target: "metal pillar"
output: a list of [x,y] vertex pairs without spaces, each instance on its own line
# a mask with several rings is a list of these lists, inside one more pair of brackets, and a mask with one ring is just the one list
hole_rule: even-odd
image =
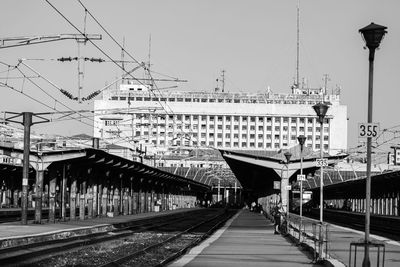
[[23,114],[24,136],[24,141],[23,164],[22,187],[21,210],[21,223],[23,224],[27,224],[28,194],[28,187],[29,169],[29,165],[30,143],[30,130],[32,123],[32,113],[30,112],[24,112]]

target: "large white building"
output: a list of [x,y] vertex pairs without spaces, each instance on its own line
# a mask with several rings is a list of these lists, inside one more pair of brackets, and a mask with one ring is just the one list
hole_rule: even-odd
[[213,92],[198,92],[164,91],[149,90],[146,86],[128,83],[117,89],[109,89],[103,92],[102,100],[96,100],[94,106],[95,114],[94,137],[105,138],[120,145],[136,148],[138,143],[145,145],[150,152],[157,153],[174,146],[208,147],[241,150],[276,150],[289,147],[297,144],[297,136],[302,135],[306,136],[306,146],[316,150],[320,150],[320,126],[312,106],[321,101],[322,97],[331,104],[323,126],[323,150],[332,153],[347,149],[347,107],[340,104],[340,94],[323,95],[323,89],[292,89],[291,94],[257,93],[222,92],[217,90]]

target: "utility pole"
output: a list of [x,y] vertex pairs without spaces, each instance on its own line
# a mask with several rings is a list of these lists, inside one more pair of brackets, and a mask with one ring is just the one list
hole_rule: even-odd
[[[24,140],[23,163],[22,187],[21,211],[21,224],[27,224],[28,195],[28,191],[29,167],[30,143],[30,130],[32,125],[40,123],[49,122],[49,120],[39,116],[41,114],[35,114],[31,112],[13,113],[15,112],[5,112],[6,116],[8,114],[14,115],[5,119],[6,121],[20,123],[24,126]],[[33,116],[43,120],[35,123],[34,124],[32,120]],[[18,121],[15,121],[12,119],[22,116],[22,123]]]

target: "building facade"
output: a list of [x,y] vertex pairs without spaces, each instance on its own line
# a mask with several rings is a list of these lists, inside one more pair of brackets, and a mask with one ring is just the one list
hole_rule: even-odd
[[323,95],[323,89],[292,89],[291,94],[274,94],[270,92],[261,93],[203,92],[162,91],[162,94],[143,86],[128,83],[121,85],[120,89],[110,89],[103,92],[102,100],[96,100],[94,106],[95,113],[94,136],[116,141],[120,145],[135,147],[139,143],[144,143],[149,151],[161,151],[176,146],[204,147],[241,150],[273,150],[284,149],[297,144],[297,136],[302,135],[306,136],[306,146],[316,150],[320,150],[320,126],[312,106],[322,100],[330,103],[330,107],[323,125],[323,150],[332,154],[347,149],[347,106],[340,104],[340,94]]

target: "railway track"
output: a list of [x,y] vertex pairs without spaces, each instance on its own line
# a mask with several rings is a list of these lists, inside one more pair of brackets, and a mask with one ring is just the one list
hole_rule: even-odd
[[[370,227],[371,233],[392,239],[400,242],[400,217],[393,216],[389,216],[377,215],[372,214],[370,218]],[[356,230],[365,231],[365,213],[358,213],[347,211],[328,209],[324,209],[324,220],[328,222],[337,224],[345,227],[349,227]],[[311,217],[317,219],[319,215],[319,209],[312,209],[311,211],[304,214]]]
[[[221,209],[196,210],[186,214],[177,214],[159,218],[153,218],[139,221],[134,225],[111,232],[65,240],[35,244],[0,251],[0,260],[1,266],[65,266],[70,265],[115,266],[121,266],[124,262],[128,262],[128,266],[155,266],[171,260],[184,252],[188,247],[192,246],[206,236],[209,231],[232,215],[233,211],[227,212]],[[157,255],[163,256],[156,263],[152,263]],[[160,247],[165,252],[159,252]],[[206,226],[207,223],[212,225]]]

